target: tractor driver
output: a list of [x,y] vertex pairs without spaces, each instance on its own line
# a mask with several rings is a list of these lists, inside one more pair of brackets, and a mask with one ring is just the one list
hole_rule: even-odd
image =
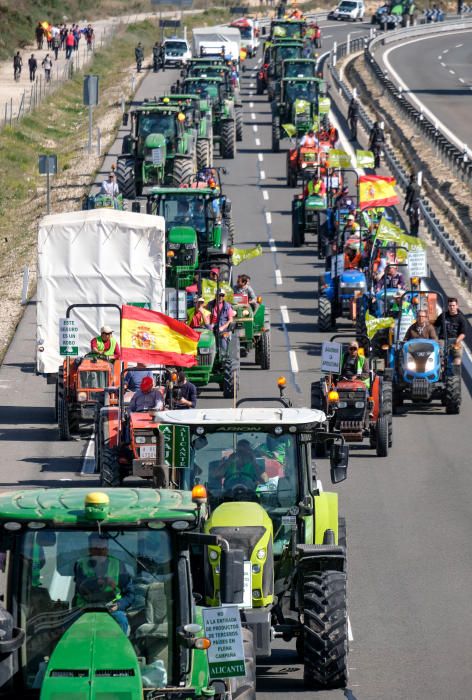
[[363,355],[359,354],[359,345],[357,341],[353,340],[349,344],[347,353],[344,353],[341,366],[340,376],[345,379],[349,380],[360,379],[365,383],[368,388],[369,384],[369,363],[367,358]]
[[94,532],[89,535],[88,542],[89,552],[88,556],[77,561],[74,568],[74,574],[76,589],[75,604],[80,607],[93,606],[104,604],[126,635],[129,629],[128,621],[124,611],[130,606],[134,598],[134,593],[130,577],[121,561],[108,553],[108,538],[101,536],[98,532]]
[[189,202],[184,199],[179,199],[177,205],[177,212],[173,222],[173,226],[192,226],[192,218],[190,214],[189,207]]
[[154,378],[146,376],[141,380],[139,388],[134,394],[128,407],[128,413],[156,410],[157,411],[163,410],[164,404],[162,393],[157,387],[154,387]]
[[324,181],[315,174],[312,179],[310,179],[304,189],[304,196],[307,197],[311,195],[315,195],[326,196],[326,186]]
[[308,148],[314,148],[319,145],[318,139],[312,127],[302,138],[300,142],[300,146]]
[[118,343],[113,336],[113,329],[109,326],[105,325],[101,327],[100,335],[95,337],[91,341],[91,353],[98,355],[105,356],[109,361],[119,360],[121,355]]
[[245,487],[254,492],[258,484],[268,482],[268,476],[263,467],[259,466],[255,457],[249,441],[245,439],[240,439],[237,444],[234,452],[223,460],[220,466],[224,482],[224,488],[226,492],[238,485]]

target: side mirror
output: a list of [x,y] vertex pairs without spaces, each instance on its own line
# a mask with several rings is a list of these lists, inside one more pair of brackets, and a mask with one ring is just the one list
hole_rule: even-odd
[[330,474],[332,483],[335,484],[345,480],[347,477],[347,472],[349,457],[349,446],[345,444],[333,444],[330,449]]
[[127,126],[128,125],[129,115],[128,113],[124,113],[122,117],[122,122],[123,126]]
[[244,599],[244,550],[234,549],[227,551],[221,549],[221,556],[220,585],[220,598],[222,604],[235,604],[242,603]]
[[141,203],[138,201],[133,201],[132,204],[132,212],[139,213],[141,213]]

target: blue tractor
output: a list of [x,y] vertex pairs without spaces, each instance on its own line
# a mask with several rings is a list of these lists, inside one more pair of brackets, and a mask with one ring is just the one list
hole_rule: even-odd
[[331,270],[325,272],[319,281],[318,318],[319,331],[328,331],[336,328],[336,318],[343,317],[354,320],[355,316],[356,300],[366,292],[366,278],[364,272],[359,269],[344,269],[342,262],[343,254],[331,256]]
[[440,298],[444,309],[444,301],[439,293],[412,291],[403,293],[396,330],[396,340],[389,353],[389,363],[393,371],[393,409],[395,413],[402,407],[405,400],[409,400],[414,404],[429,404],[434,400],[439,400],[446,410],[446,414],[459,414],[461,402],[461,385],[460,368],[452,364],[452,349],[447,337],[447,328],[444,319],[439,331],[440,340],[422,337],[405,340],[405,333],[419,309],[426,309],[429,319],[434,319],[437,315],[437,299]]

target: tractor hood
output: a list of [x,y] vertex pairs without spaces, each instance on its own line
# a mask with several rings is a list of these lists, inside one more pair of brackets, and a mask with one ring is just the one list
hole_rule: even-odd
[[164,135],[159,133],[151,133],[146,137],[145,142],[145,148],[153,149],[154,148],[165,147],[166,143],[166,139]]
[[326,209],[327,205],[326,196],[313,194],[308,196],[305,201],[305,207],[308,209]]
[[203,348],[210,348],[214,347],[216,343],[215,336],[212,330],[204,329],[196,329],[200,335],[198,343],[198,352]]
[[354,270],[345,270],[340,277],[341,282],[347,285],[358,285],[361,283],[365,286],[365,275],[361,271],[353,269]]
[[194,228],[189,226],[173,226],[169,231],[168,235],[168,239],[169,243],[180,244],[191,244],[195,245],[197,240],[196,232]]
[[80,698],[91,700],[108,697],[123,700],[142,700],[142,680],[137,658],[132,645],[115,620],[105,611],[84,613],[65,633],[53,651],[47,666],[41,690],[41,700],[56,700],[60,698]]

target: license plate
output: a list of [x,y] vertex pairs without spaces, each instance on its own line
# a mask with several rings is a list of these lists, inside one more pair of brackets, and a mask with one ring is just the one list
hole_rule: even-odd
[[88,419],[93,420],[95,417],[95,407],[82,407],[81,411],[81,415],[83,419],[90,420]]
[[243,602],[238,606],[244,608],[252,608],[252,565],[250,561],[244,561],[244,589]]
[[140,458],[143,459],[155,459],[156,457],[156,448],[155,444],[150,446],[144,446],[140,447]]

